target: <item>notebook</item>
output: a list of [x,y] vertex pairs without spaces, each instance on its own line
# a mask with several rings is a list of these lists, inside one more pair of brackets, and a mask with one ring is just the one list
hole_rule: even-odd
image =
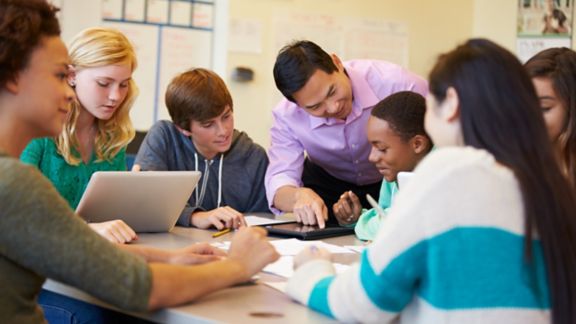
[[196,171],[148,171],[144,172],[110,171],[100,171],[93,174],[75,212],[88,222],[101,222],[120,219],[137,232],[168,232],[174,227],[181,212],[185,206],[200,178],[201,173]]
[[335,224],[326,224],[326,228],[321,229],[317,226],[304,225],[300,223],[289,223],[287,224],[278,224],[265,226],[269,234],[284,237],[292,237],[304,240],[313,240],[331,237],[354,234],[354,227],[342,227]]

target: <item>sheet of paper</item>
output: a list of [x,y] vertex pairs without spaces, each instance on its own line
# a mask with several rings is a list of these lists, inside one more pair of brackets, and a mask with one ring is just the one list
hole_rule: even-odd
[[287,282],[285,281],[283,282],[264,282],[262,283],[283,293],[285,293],[286,292]]
[[293,268],[293,256],[282,256],[275,262],[265,267],[262,271],[265,272],[270,273],[287,278],[291,277],[294,271]]
[[183,1],[171,1],[171,23],[175,25],[187,26],[191,26],[192,8],[192,3]]
[[272,30],[274,42],[274,50],[278,50],[294,39],[312,39],[325,50],[330,53],[338,53],[343,60],[355,58],[374,59],[384,60],[399,64],[406,67],[409,62],[409,46],[408,23],[400,21],[377,18],[340,16],[323,13],[316,13],[301,11],[282,10],[277,12],[272,18]]
[[361,245],[357,245],[359,246],[354,245],[356,246],[345,246],[343,247],[351,250],[357,253],[362,253],[366,247],[367,246]]
[[193,14],[192,23],[194,27],[205,28],[213,28],[214,10],[214,4],[194,3],[193,6]]
[[[282,256],[294,256],[306,247],[314,245],[325,249],[331,253],[337,253],[352,254],[356,252],[348,248],[339,246],[332,244],[326,243],[322,241],[301,241],[294,238],[292,239],[273,240],[269,242],[276,248],[278,253]],[[231,242],[229,241],[224,241],[222,242],[212,242],[211,245],[215,247],[219,248],[223,250],[229,250]]]
[[145,0],[126,0],[124,4],[125,15],[124,18],[128,21],[144,22],[145,14]]
[[113,19],[118,20],[122,19],[122,7],[123,5],[122,0],[103,0],[102,3],[102,18],[105,19]]
[[289,220],[285,220],[275,219],[257,216],[252,215],[248,215],[244,217],[249,227],[250,226],[258,226],[263,225],[278,224],[283,223],[290,222]]
[[276,249],[280,255],[285,256],[293,256],[297,254],[302,250],[307,247],[314,245],[325,249],[331,253],[355,253],[349,249],[339,246],[332,244],[326,243],[322,241],[302,241],[294,238],[292,239],[288,239],[269,241]]
[[[292,277],[294,273],[293,265],[293,261],[294,257],[292,256],[282,256],[275,262],[265,267],[262,271],[273,274],[283,277],[288,278]],[[351,266],[338,263],[333,263],[334,267],[335,267],[336,273],[340,273],[344,271]]]
[[229,241],[226,241],[222,242],[215,242],[209,243],[213,246],[219,249],[226,251],[228,251],[230,247],[231,242]]

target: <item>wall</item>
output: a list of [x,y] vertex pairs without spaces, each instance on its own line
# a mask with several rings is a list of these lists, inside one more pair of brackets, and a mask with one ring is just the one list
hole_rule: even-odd
[[60,15],[60,20],[62,32],[62,39],[67,43],[79,32],[84,29],[87,28],[100,25],[101,21],[101,8],[100,1],[80,0],[61,0],[62,5]]
[[513,52],[516,50],[516,37],[517,31],[516,27],[518,11],[518,0],[475,0],[474,5],[474,13],[473,30],[472,37],[479,37],[488,38],[498,43]]
[[[288,12],[322,14],[340,17],[363,17],[404,22],[408,25],[409,45],[409,61],[408,68],[421,75],[426,76],[437,55],[448,50],[469,37],[484,37],[492,39],[510,50],[515,52],[516,40],[516,23],[518,0],[442,0],[438,1],[418,0],[216,0],[219,16],[217,29],[220,35],[215,41],[215,70],[226,80],[234,99],[236,124],[237,128],[248,132],[255,141],[266,147],[269,143],[269,129],[271,125],[271,110],[281,97],[275,88],[272,76],[272,68],[276,54],[273,36],[274,16]],[[249,54],[226,52],[226,14],[232,19],[250,19],[262,24],[262,50],[260,54]],[[99,24],[100,2],[90,0],[59,0],[64,3],[61,18],[63,29],[63,39],[68,40],[81,29]],[[230,78],[233,68],[238,66],[245,66],[255,70],[255,79],[248,83],[233,82]]]
[[[425,76],[438,54],[446,51],[471,36],[473,29],[473,13],[475,5],[474,0],[413,1],[396,0],[230,0],[230,18],[251,19],[262,23],[262,54],[249,54],[229,52],[226,79],[234,99],[236,127],[247,132],[258,143],[266,147],[269,143],[269,129],[271,125],[271,110],[281,97],[274,85],[272,69],[276,53],[272,31],[274,22],[272,17],[283,12],[303,12],[348,17],[365,17],[404,22],[408,24],[409,46],[409,69],[421,75]],[[249,83],[239,83],[229,80],[232,69],[237,66],[246,66],[255,70],[255,80]]]

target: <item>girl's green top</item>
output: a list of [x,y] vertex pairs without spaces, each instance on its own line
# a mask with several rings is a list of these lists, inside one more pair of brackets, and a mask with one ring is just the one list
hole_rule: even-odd
[[[378,232],[382,220],[380,218],[376,210],[373,208],[368,210],[364,209],[355,226],[355,232],[357,237],[362,240],[373,240]],[[378,202],[380,206],[386,213],[391,206],[394,196],[398,192],[397,182],[388,182],[383,179]]]
[[63,156],[58,153],[55,141],[51,138],[41,138],[31,141],[22,153],[20,159],[25,163],[36,166],[54,185],[60,194],[69,204],[72,209],[76,208],[84,192],[92,174],[97,171],[126,171],[125,148],[120,151],[111,161],[101,161],[97,162],[95,154],[93,153],[88,163],[81,162],[79,165],[75,166],[69,164],[64,160]]

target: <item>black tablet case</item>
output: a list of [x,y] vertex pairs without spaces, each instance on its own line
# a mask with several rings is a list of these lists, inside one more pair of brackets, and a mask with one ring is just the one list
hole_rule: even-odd
[[271,225],[265,226],[269,234],[277,236],[288,237],[292,237],[297,238],[303,240],[314,240],[338,236],[342,236],[347,235],[354,234],[354,227],[342,227],[340,226],[327,224],[325,228],[323,229],[316,228],[316,229],[308,231],[299,231],[293,227],[297,227],[306,226],[301,224],[295,223],[285,224]]

